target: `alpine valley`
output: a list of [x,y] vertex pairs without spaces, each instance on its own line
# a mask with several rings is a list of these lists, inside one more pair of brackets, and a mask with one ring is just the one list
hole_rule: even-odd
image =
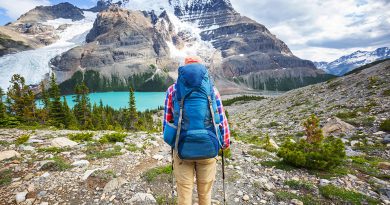
[[72,93],[74,85],[84,80],[91,91],[113,91],[126,90],[130,84],[138,91],[163,91],[173,82],[177,75],[177,70],[186,55],[198,55],[202,57],[213,75],[217,85],[223,93],[235,93],[247,90],[271,90],[284,91],[327,80],[335,76],[316,68],[312,62],[295,57],[286,44],[275,36],[263,25],[247,17],[243,16],[235,10],[229,0],[178,0],[152,1],[139,3],[135,1],[111,3],[112,1],[99,0],[95,7],[88,9],[80,9],[69,3],[62,3],[52,6],[39,6],[22,15],[19,19],[0,28],[0,87],[7,88],[12,75],[18,73],[25,77],[28,84],[36,85],[43,80],[48,79],[49,73],[54,72],[63,93]]

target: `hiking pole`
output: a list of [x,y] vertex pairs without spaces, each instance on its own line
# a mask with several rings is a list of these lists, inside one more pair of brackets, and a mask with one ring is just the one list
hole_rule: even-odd
[[223,204],[226,205],[226,197],[225,182],[225,176],[224,161],[224,149],[222,149],[222,171],[223,187]]
[[172,205],[174,205],[174,172],[173,174],[174,168],[174,159],[173,152],[173,148],[171,148],[171,171],[172,169],[171,176],[171,185],[172,193],[171,191],[172,197]]

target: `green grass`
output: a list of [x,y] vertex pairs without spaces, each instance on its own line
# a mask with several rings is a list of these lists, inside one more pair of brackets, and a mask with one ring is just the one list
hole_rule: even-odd
[[52,171],[64,171],[72,167],[64,158],[56,156],[47,160],[52,160],[55,162],[49,162],[42,166],[41,170]]
[[286,191],[277,191],[275,194],[276,198],[280,201],[290,202],[293,199],[297,199],[303,202],[304,204],[305,205],[318,205],[322,204],[320,200],[309,194],[299,195]]
[[[230,147],[227,149],[223,150],[224,159],[225,158],[229,158],[230,159],[232,155]],[[222,150],[220,150],[218,154],[220,156],[222,156]]]
[[265,162],[261,162],[261,165],[268,167],[276,167],[274,168],[279,169],[287,171],[296,170],[297,168],[287,164],[282,161],[263,161]]
[[381,122],[380,126],[380,130],[385,131],[390,131],[390,119],[388,119],[384,120],[383,122]]
[[244,96],[240,96],[225,100],[223,100],[222,104],[225,106],[229,106],[235,103],[235,102],[244,101],[244,102],[247,101],[252,101],[254,100],[259,101],[267,98],[263,97],[264,96],[254,96],[242,95]]
[[40,152],[55,153],[60,153],[65,151],[69,151],[71,149],[67,148],[51,147],[41,147],[43,148],[38,148],[37,151]]
[[327,199],[329,199],[335,202],[339,202],[343,204],[352,204],[356,205],[365,204],[380,204],[380,201],[367,196],[357,192],[351,191],[332,185],[327,185],[319,188],[320,194]]
[[257,150],[251,150],[247,152],[249,153],[248,154],[260,159],[265,158],[271,157],[270,153],[265,151]]
[[105,143],[109,143],[124,142],[125,138],[126,138],[127,134],[123,133],[112,133],[110,134],[105,134],[100,140],[99,138],[99,142],[103,144]]
[[92,141],[93,135],[95,134],[91,133],[76,133],[74,134],[69,134],[68,137],[71,141],[72,140],[78,142],[85,142]]
[[12,181],[12,171],[9,169],[7,169],[0,172],[0,187],[3,186],[9,185]]
[[324,179],[330,179],[334,177],[339,177],[344,176],[350,173],[351,173],[350,168],[346,166],[341,165],[329,170],[308,170],[310,174],[316,175],[318,177]]
[[355,111],[347,111],[345,112],[340,112],[336,114],[336,118],[337,117],[341,119],[345,119],[343,120],[347,119],[356,118],[357,116],[357,112]]
[[286,181],[285,180],[284,184],[289,186],[289,187],[293,189],[300,190],[310,191],[310,192],[315,190],[315,186],[312,183],[304,181],[290,180]]
[[[156,195],[155,198],[158,205],[163,205],[172,204],[172,203],[172,199],[164,195]],[[177,200],[176,196],[173,200],[174,203],[173,204],[177,204]]]
[[383,93],[384,96],[390,96],[390,89],[386,89],[388,90],[384,90]]
[[11,144],[13,144],[7,141],[1,140],[0,140],[0,146],[7,146]]
[[132,152],[144,151],[143,147],[140,148],[136,146],[137,145],[132,143],[130,144],[125,148],[129,151]]
[[153,168],[147,171],[142,175],[144,179],[148,182],[151,182],[155,180],[159,175],[164,174],[171,174],[172,172],[172,170],[171,165],[165,165],[167,166],[162,166]]
[[100,148],[96,146],[91,146],[87,148],[87,159],[95,159],[110,158],[124,154],[121,152],[121,148],[120,146],[116,146],[112,149],[102,150],[98,149]]
[[21,145],[24,144],[29,140],[30,136],[31,135],[25,134],[24,134],[20,136],[15,140],[15,144],[17,145]]
[[100,179],[102,179],[106,181],[108,181],[112,179],[112,178],[116,178],[117,177],[115,172],[112,170],[98,170],[94,172],[91,175],[92,177],[96,177]]

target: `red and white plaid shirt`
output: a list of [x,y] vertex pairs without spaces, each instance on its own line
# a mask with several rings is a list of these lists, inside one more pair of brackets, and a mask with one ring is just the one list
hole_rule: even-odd
[[[220,130],[224,140],[224,147],[227,148],[230,146],[230,132],[228,122],[224,111],[220,94],[216,88],[214,86],[214,94],[215,92],[217,106],[220,119],[220,125],[219,123]],[[172,121],[173,121],[173,101],[172,97],[176,91],[176,84],[173,84],[167,89],[166,94],[165,105],[163,123],[163,130],[164,128],[166,123]]]

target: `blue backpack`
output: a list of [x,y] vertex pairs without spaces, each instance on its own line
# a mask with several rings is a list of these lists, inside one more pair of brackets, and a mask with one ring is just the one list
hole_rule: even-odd
[[184,66],[179,68],[179,75],[176,84],[176,93],[173,97],[174,123],[167,122],[164,128],[164,141],[170,145],[176,152],[180,159],[187,159],[191,160],[202,159],[206,159],[216,157],[223,144],[222,137],[218,125],[220,123],[212,80],[205,66],[201,64],[196,63]]

